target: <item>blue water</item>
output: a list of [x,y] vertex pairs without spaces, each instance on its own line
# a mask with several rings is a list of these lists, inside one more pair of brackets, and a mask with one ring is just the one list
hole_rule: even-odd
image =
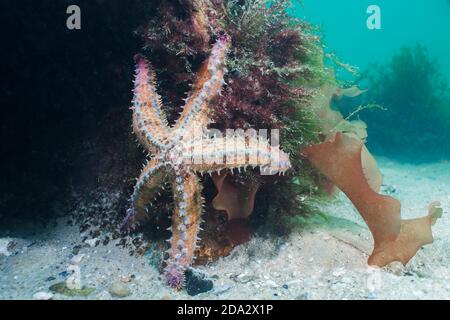
[[[419,43],[427,47],[431,56],[439,60],[442,74],[450,81],[450,2],[446,0],[303,0],[303,7],[296,3],[295,15],[320,26],[323,33],[328,52],[334,52],[342,61],[359,67],[363,69],[371,62],[384,63],[403,46],[411,46]],[[369,30],[366,25],[366,21],[369,16],[366,12],[369,5],[378,5],[381,10],[381,30]]]

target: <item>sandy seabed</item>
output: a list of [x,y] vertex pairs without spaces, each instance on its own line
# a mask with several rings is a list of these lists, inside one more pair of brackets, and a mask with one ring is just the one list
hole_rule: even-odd
[[[382,269],[367,267],[366,261],[371,249],[371,237],[364,223],[347,198],[342,194],[321,208],[326,217],[316,216],[305,221],[291,234],[283,238],[269,238],[255,237],[248,243],[235,249],[232,254],[214,263],[198,268],[199,272],[204,273],[215,282],[213,290],[191,297],[184,291],[176,292],[167,288],[161,275],[151,263],[148,254],[142,257],[130,256],[128,251],[116,245],[117,240],[104,245],[82,247],[75,259],[71,249],[81,241],[78,226],[69,226],[63,218],[58,224],[32,236],[23,235],[19,237],[12,232],[0,235],[0,299],[32,299],[37,297],[59,299],[118,299],[110,294],[112,283],[120,283],[127,299],[356,299],[450,299],[450,204],[450,162],[416,165],[402,164],[385,159],[379,159],[379,164],[384,176],[383,190],[402,201],[402,218],[413,218],[426,215],[428,204],[435,200],[440,201],[444,210],[444,215],[433,228],[435,239],[434,244],[423,247],[405,268],[396,263]],[[79,267],[82,285],[93,289],[87,297],[50,294],[49,286],[64,281],[71,274],[66,271],[71,264]],[[15,242],[14,250],[9,253],[6,243],[11,240]]]

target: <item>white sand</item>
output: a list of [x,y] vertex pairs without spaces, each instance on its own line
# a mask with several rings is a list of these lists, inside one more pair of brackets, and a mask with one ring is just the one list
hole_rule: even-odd
[[[298,226],[297,230],[285,238],[271,239],[254,238],[250,243],[235,249],[231,255],[215,263],[198,269],[213,277],[214,290],[191,298],[184,292],[174,292],[165,286],[161,276],[150,262],[149,256],[131,257],[127,250],[116,246],[113,240],[108,245],[82,248],[80,253],[85,255],[79,263],[82,283],[96,289],[87,299],[111,299],[108,289],[112,283],[132,274],[136,277],[126,284],[133,293],[125,299],[377,299],[450,299],[450,293],[450,174],[450,163],[439,163],[416,166],[400,164],[381,158],[380,165],[385,177],[385,186],[394,186],[396,191],[393,195],[402,201],[403,208],[402,217],[411,218],[426,215],[428,202],[439,200],[444,208],[444,215],[434,228],[435,242],[421,250],[405,269],[394,266],[380,270],[367,267],[366,262],[371,246],[370,233],[349,201],[342,195],[321,209],[329,215],[328,222],[319,217],[309,219]],[[16,239],[15,254],[8,256],[0,255],[0,299],[32,299],[37,292],[47,292],[50,285],[64,280],[68,275],[58,275],[70,265],[72,247],[80,242],[78,227],[69,227],[63,220],[55,227],[50,227],[24,239]],[[74,299],[57,293],[53,299]],[[0,234],[0,239],[8,236]]]

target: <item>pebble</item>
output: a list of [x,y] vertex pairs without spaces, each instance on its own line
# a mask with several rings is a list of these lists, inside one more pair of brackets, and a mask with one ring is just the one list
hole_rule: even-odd
[[339,277],[345,274],[347,272],[343,269],[338,269],[333,272],[333,276],[338,277]]
[[113,297],[122,298],[126,297],[130,295],[131,295],[131,290],[126,285],[121,282],[114,282],[109,288],[109,292]]
[[404,274],[405,267],[404,266],[401,262],[397,262],[393,261],[395,262],[390,263],[386,268],[388,271],[398,276],[400,276]]
[[90,239],[83,241],[87,244],[92,248],[97,246],[96,245],[101,241],[97,238],[92,238],[94,239]]
[[220,285],[222,286],[218,286],[214,289],[213,294],[218,295],[222,294],[230,290],[232,287],[228,285]]
[[46,292],[38,292],[34,294],[33,297],[34,300],[50,300],[52,299],[54,295],[52,293]]
[[304,293],[306,292],[302,293],[296,296],[295,300],[308,300],[308,293]]
[[235,281],[235,282],[244,284],[252,281],[258,279],[258,277],[252,275],[240,274],[242,275],[234,276],[229,277]]
[[186,290],[189,295],[193,296],[209,291],[213,289],[213,284],[212,280],[205,278],[207,277],[203,274],[198,273],[188,269],[186,272]]
[[65,278],[69,276],[71,274],[67,271],[63,271],[58,274],[58,275]]
[[75,265],[72,265],[68,267],[67,271],[72,273],[66,280],[66,285],[68,289],[73,290],[81,290],[83,286],[82,287],[81,278],[81,274],[80,267]]
[[110,300],[112,299],[112,295],[107,291],[105,290],[101,292],[96,295],[96,299],[99,300]]
[[376,293],[373,292],[369,292],[366,297],[368,299],[372,300],[377,299],[377,297]]
[[13,253],[9,251],[10,248],[13,244],[14,243],[12,239],[10,238],[1,238],[0,241],[0,255],[3,255],[7,257],[11,255]]
[[81,245],[77,245],[73,247],[72,252],[74,255],[77,255],[81,249],[82,247]]
[[381,190],[381,192],[388,195],[392,195],[397,193],[397,187],[394,185],[382,185]]
[[266,282],[266,286],[267,285],[273,288],[279,287],[278,286],[278,285],[275,281],[271,280],[267,280]]
[[133,277],[131,276],[124,276],[120,278],[120,281],[124,283],[128,283],[132,281]]
[[85,256],[84,254],[79,254],[75,256],[74,255],[70,261],[71,264],[76,265],[80,264],[82,260]]

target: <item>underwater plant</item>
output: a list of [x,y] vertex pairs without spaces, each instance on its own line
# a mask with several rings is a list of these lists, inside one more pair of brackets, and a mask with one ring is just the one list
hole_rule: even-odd
[[[375,65],[363,75],[369,89],[368,93],[363,97],[364,101],[381,105],[387,110],[383,111],[374,109],[361,112],[359,117],[370,124],[369,133],[371,137],[369,145],[377,154],[418,161],[444,159],[450,156],[448,145],[450,137],[450,130],[448,126],[450,122],[450,93],[448,85],[439,70],[439,63],[432,59],[424,46],[418,45],[414,47],[403,47],[398,54],[394,55],[389,63],[385,65]],[[417,135],[418,130],[421,134]]]
[[369,183],[368,174],[364,168],[363,151],[364,143],[346,134],[338,133],[333,137],[320,144],[313,145],[302,150],[317,168],[342,191],[346,194],[355,206],[367,224],[373,236],[374,242],[374,249],[368,260],[368,264],[383,267],[392,262],[400,262],[405,265],[416,253],[422,246],[434,242],[431,228],[442,215],[442,209],[439,202],[432,202],[429,206],[427,216],[420,218],[408,220],[401,220],[401,205],[399,201],[389,196],[378,194],[378,186]]

